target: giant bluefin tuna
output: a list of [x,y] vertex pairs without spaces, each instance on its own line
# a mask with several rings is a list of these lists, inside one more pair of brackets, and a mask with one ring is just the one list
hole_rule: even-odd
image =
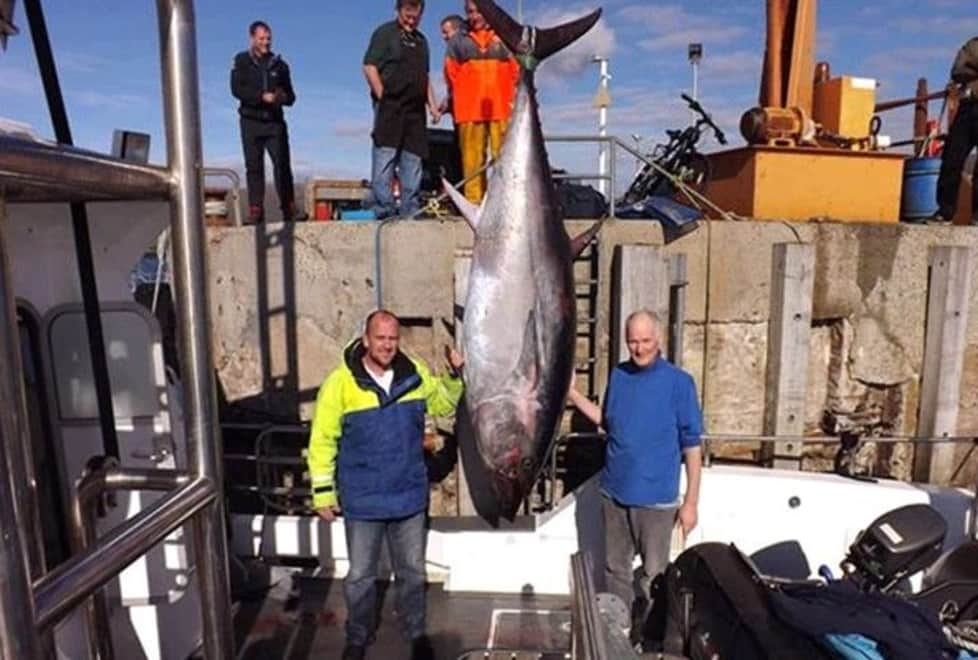
[[475,234],[464,317],[463,338],[466,412],[479,456],[488,472],[499,515],[512,519],[535,481],[559,427],[574,366],[576,311],[572,264],[574,256],[592,239],[598,224],[572,241],[566,233],[543,139],[534,84],[534,69],[539,62],[578,39],[598,21],[600,10],[576,21],[547,30],[522,26],[490,0],[474,0],[485,19],[521,62],[521,74],[514,107],[499,158],[493,167],[482,206],[475,206],[446,184],[446,189]]

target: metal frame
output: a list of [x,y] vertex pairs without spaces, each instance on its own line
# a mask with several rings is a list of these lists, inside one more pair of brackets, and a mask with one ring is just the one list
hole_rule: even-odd
[[[83,554],[95,540],[96,528],[96,508],[103,497],[111,497],[117,491],[171,491],[190,482],[188,475],[180,470],[121,468],[113,457],[97,457],[91,461],[85,474],[77,481],[71,503],[70,543],[73,554]],[[95,591],[86,607],[86,617],[90,657],[102,660],[112,660],[115,656],[111,635],[109,611],[104,591],[100,589]]]
[[241,212],[240,194],[241,182],[240,177],[236,171],[228,168],[204,167],[203,169],[204,177],[220,177],[228,179],[231,184],[228,195],[231,201],[233,217],[233,226],[238,227],[244,226]]
[[[0,660],[25,660],[40,658],[40,632],[49,630],[53,624],[186,521],[193,521],[196,570],[200,583],[204,656],[210,660],[230,660],[233,654],[220,440],[210,346],[205,264],[200,123],[195,29],[192,0],[157,0],[169,166],[165,169],[135,166],[101,156],[36,143],[4,142],[0,147],[0,194],[15,199],[43,199],[47,201],[170,199],[174,260],[174,285],[181,339],[181,360],[184,367],[186,433],[188,465],[184,483],[31,586],[26,549],[23,503],[25,476],[14,472],[6,452],[0,454],[0,576]],[[25,416],[18,337],[4,223],[0,221],[0,351],[17,357],[0,374],[0,442],[8,448],[23,440]],[[137,477],[126,485],[146,486]]]

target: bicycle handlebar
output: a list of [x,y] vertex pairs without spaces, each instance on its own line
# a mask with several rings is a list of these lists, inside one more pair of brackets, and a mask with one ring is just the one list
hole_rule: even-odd
[[699,114],[704,122],[713,129],[717,141],[722,145],[726,145],[727,141],[723,132],[713,121],[710,115],[704,109],[700,103],[683,92],[681,98],[686,101],[691,110]]

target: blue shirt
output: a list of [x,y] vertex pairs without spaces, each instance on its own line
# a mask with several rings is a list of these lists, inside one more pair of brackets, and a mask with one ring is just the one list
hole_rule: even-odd
[[647,368],[640,368],[630,361],[619,364],[612,372],[606,392],[602,420],[608,435],[605,466],[601,478],[602,490],[621,504],[628,506],[668,506],[678,503],[679,477],[683,450],[699,446],[702,429],[702,420],[694,383],[690,375],[659,356]]

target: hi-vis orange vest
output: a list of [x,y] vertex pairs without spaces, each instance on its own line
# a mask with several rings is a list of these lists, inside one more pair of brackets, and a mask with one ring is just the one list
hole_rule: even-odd
[[446,83],[452,99],[455,123],[504,120],[509,119],[519,76],[519,65],[513,56],[492,30],[484,29],[466,33],[460,32],[449,41],[444,66]]

